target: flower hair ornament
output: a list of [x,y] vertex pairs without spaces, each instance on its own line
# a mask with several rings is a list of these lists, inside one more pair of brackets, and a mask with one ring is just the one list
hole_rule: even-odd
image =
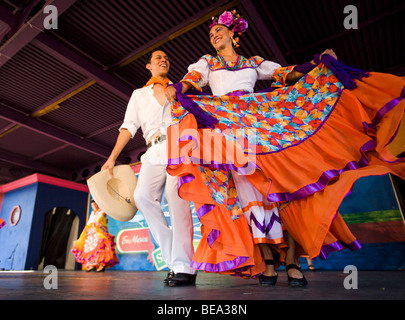
[[[212,18],[212,22],[209,27],[210,29],[214,26],[218,24],[224,25],[230,28],[233,26],[232,31],[240,36],[242,35],[242,33],[246,31],[248,27],[248,22],[235,11],[237,10],[233,10],[231,11],[225,11],[220,15],[217,18],[215,17]],[[239,37],[236,37],[232,39],[233,44],[235,48],[239,47]]]

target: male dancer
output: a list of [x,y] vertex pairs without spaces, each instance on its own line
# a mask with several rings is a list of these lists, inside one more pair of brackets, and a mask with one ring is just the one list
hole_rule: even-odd
[[[169,71],[170,65],[169,59],[165,52],[158,49],[148,54],[146,68],[151,71],[152,77],[144,87],[134,91],[129,101],[123,123],[115,145],[109,158],[103,166],[102,170],[108,169],[111,175],[117,158],[123,149],[139,128],[141,128],[148,147],[147,151],[141,158],[142,164],[134,197],[136,206],[140,210],[149,226],[151,233],[161,248],[163,257],[170,270],[164,281],[165,285],[173,286],[194,285],[196,278],[196,271],[189,266],[194,252],[193,243],[193,227],[190,204],[178,196],[177,189],[177,178],[166,173],[167,159],[167,147],[166,130],[171,122],[171,116],[170,103],[166,100],[165,93],[166,87],[170,82],[167,76]],[[168,225],[161,207],[161,201],[165,185],[166,187],[166,196],[169,208],[172,230]]]

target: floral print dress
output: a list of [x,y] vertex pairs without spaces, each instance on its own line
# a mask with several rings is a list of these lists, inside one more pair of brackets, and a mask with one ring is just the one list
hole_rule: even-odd
[[100,208],[95,212],[93,211],[86,226],[77,241],[75,241],[72,251],[76,258],[76,261],[82,264],[84,269],[89,270],[95,269],[99,271],[103,269],[112,267],[119,263],[115,250],[114,236],[108,233],[106,215]]
[[[177,94],[179,99],[172,107],[173,122],[168,131],[169,173],[179,177],[179,196],[194,202],[202,227],[202,238],[191,265],[200,270],[245,276],[254,276],[265,270],[263,260],[257,247],[257,243],[268,243],[283,256],[285,245],[281,232],[286,229],[298,243],[301,254],[325,258],[331,252],[348,247],[356,251],[361,246],[346,225],[338,212],[340,204],[356,180],[364,176],[392,173],[405,178],[405,162],[389,153],[387,146],[394,138],[405,108],[405,80],[391,75],[370,72],[355,80],[349,79],[351,74],[342,65],[321,63],[293,85],[287,85],[286,78],[295,66],[282,67],[258,57],[238,59],[238,65],[226,65],[217,57],[206,55],[189,67],[189,71],[182,81],[191,83],[197,92],[186,95]],[[253,92],[256,80],[273,79],[272,88],[263,92]],[[207,127],[196,109],[213,120],[214,125]],[[202,88],[208,84],[214,95],[203,94]],[[356,84],[347,89],[349,80]]]

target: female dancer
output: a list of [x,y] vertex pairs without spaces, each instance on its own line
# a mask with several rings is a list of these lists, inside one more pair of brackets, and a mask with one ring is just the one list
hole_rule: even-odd
[[119,261],[116,255],[115,248],[114,236],[108,233],[106,215],[98,206],[94,199],[91,203],[92,210],[87,224],[80,236],[78,240],[74,242],[72,251],[76,258],[77,262],[82,264],[86,271],[90,271],[94,270],[98,272],[102,271],[106,268],[112,267],[119,263]]
[[[202,239],[193,259],[192,266],[205,271],[254,276],[264,273],[261,277],[262,284],[275,284],[273,252],[277,252],[287,265],[288,278],[290,286],[305,286],[306,281],[299,268],[297,255],[307,254],[311,258],[318,256],[325,258],[329,252],[346,248],[357,249],[361,247],[346,225],[338,212],[339,205],[356,180],[365,176],[391,173],[405,177],[405,161],[392,156],[387,147],[395,135],[404,111],[405,81],[395,76],[375,73],[366,74],[338,63],[333,51],[328,50],[304,65],[284,67],[256,56],[249,59],[236,55],[234,33],[246,31],[247,23],[234,13],[226,12],[210,27],[210,41],[218,53],[217,57],[206,55],[189,67],[189,71],[182,81],[166,91],[168,100],[179,99],[172,107],[173,124],[169,129],[169,161],[168,172],[179,177],[179,193],[181,197],[194,202],[202,225]],[[273,90],[268,92],[252,93],[257,79],[274,79]],[[214,95],[183,95],[192,88],[200,90],[208,83]],[[284,238],[281,230],[287,231]],[[267,264],[263,264],[262,254]]]

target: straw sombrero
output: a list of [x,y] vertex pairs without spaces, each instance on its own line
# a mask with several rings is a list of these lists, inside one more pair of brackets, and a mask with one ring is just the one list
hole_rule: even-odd
[[137,182],[137,177],[129,165],[114,166],[112,179],[108,170],[102,170],[87,180],[88,187],[93,198],[98,205],[106,214],[119,221],[129,221],[135,216],[137,209],[135,205],[133,196]]

